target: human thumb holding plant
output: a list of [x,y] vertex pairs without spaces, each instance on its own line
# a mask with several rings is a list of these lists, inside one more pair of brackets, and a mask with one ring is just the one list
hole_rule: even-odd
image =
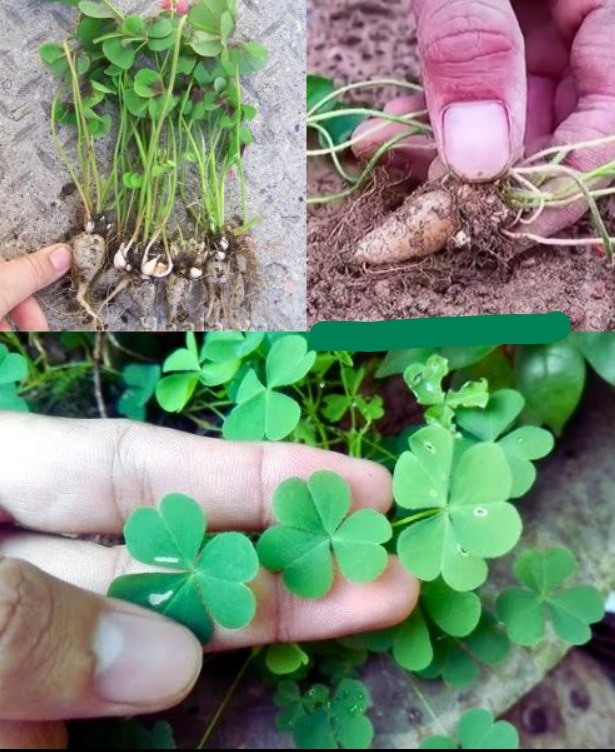
[[24,331],[39,331],[48,329],[47,321],[39,305],[33,296],[36,292],[60,279],[70,268],[72,261],[71,251],[67,246],[58,244],[7,262],[0,255],[0,331],[10,330],[10,326],[5,317],[9,316],[17,328]]
[[[431,177],[442,173],[443,166],[467,182],[495,181],[524,156],[548,147],[598,140],[615,134],[615,48],[612,43],[612,30],[615,25],[615,0],[457,0],[453,3],[440,0],[412,0],[426,101],[439,158],[430,168]],[[584,202],[578,202],[545,212],[525,230],[536,235],[552,235],[578,220],[588,208]],[[615,156],[615,147],[612,142],[570,152],[564,164],[585,173],[611,161]],[[426,151],[418,151],[416,138],[410,138],[388,156],[392,166],[418,171]],[[355,148],[360,157],[370,155],[404,125],[390,125],[374,134],[373,121],[360,125],[359,136],[371,130],[374,135],[365,137]],[[396,99],[386,109],[397,115],[417,111],[417,96]],[[609,183],[608,176],[595,181],[596,188]],[[540,190],[549,191],[553,184],[543,184]]]
[[[83,538],[92,534],[117,535],[135,507],[152,506],[169,492],[183,492],[200,501],[212,530],[240,529],[254,531],[269,526],[273,517],[271,504],[276,486],[293,475],[304,479],[322,469],[342,475],[350,487],[354,507],[386,511],[391,503],[391,480],[387,471],[373,463],[299,445],[226,442],[120,420],[89,421],[56,419],[18,413],[1,413],[0,422],[3,470],[0,480],[0,748],[64,748],[67,739],[62,719],[152,713],[177,703],[191,690],[201,668],[202,646],[188,629],[152,611],[104,596],[115,577],[149,571],[130,557],[124,546],[107,547]],[[217,628],[206,650],[221,650],[275,642],[289,643],[321,639],[387,627],[402,621],[416,605],[418,584],[392,555],[379,578],[359,585],[337,576],[327,596],[314,600],[296,597],[280,584],[280,577],[262,568],[250,586],[257,597],[258,606],[252,622],[244,629]]]

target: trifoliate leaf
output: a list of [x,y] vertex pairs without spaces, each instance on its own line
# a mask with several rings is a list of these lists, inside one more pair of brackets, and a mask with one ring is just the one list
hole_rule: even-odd
[[491,712],[485,709],[472,709],[462,714],[457,725],[457,733],[458,741],[442,736],[435,736],[429,737],[421,742],[418,749],[519,749],[519,735],[514,726],[506,721],[495,721]]
[[247,585],[258,573],[258,558],[251,542],[245,535],[235,532],[221,533],[211,537],[203,544],[206,522],[205,514],[197,502],[181,494],[174,494],[163,498],[158,509],[140,508],[134,511],[125,523],[124,534],[129,554],[143,563],[164,569],[172,569],[173,573],[150,573],[120,577],[113,582],[108,595],[131,601],[174,618],[192,630],[202,642],[210,641],[213,631],[212,620],[229,629],[237,629],[247,626],[253,618],[256,605],[254,595]]
[[433,425],[420,430],[411,436],[409,442],[411,451],[402,454],[395,467],[393,489],[398,506],[414,510],[428,510],[402,532],[398,540],[398,552],[401,561],[407,569],[421,579],[431,581],[441,574],[445,582],[454,589],[462,591],[475,589],[486,580],[487,568],[484,559],[503,555],[512,549],[520,537],[522,524],[517,510],[507,502],[512,489],[512,474],[502,449],[496,443],[486,442],[465,448],[464,440],[457,437],[441,426]]
[[284,584],[293,593],[304,598],[318,598],[324,596],[331,588],[334,576],[333,555],[343,575],[352,582],[365,582],[376,579],[385,569],[389,556],[382,545],[391,538],[392,532],[388,519],[372,509],[362,509],[347,515],[351,505],[350,489],[343,479],[328,470],[315,473],[305,482],[298,478],[292,478],[283,482],[276,491],[273,504],[274,516],[281,523],[269,529],[260,538],[257,548],[261,564],[273,571],[281,571]]
[[292,731],[295,747],[302,749],[369,749],[373,738],[373,726],[365,714],[371,706],[371,699],[368,691],[364,684],[356,679],[344,678],[338,684],[332,695],[330,689],[323,685],[314,685],[302,695],[297,684],[290,681],[280,682],[274,700],[277,706],[283,708],[276,721],[277,727],[281,730]]
[[131,68],[134,63],[136,55],[136,48],[126,44],[120,38],[112,38],[103,42],[103,51],[107,59],[114,65],[123,70],[127,70]]
[[525,400],[520,392],[510,389],[505,389],[493,393],[484,409],[459,409],[456,414],[458,426],[482,441],[494,441],[502,435],[517,419],[521,413],[525,404]]
[[604,614],[604,601],[598,590],[590,586],[562,587],[563,582],[577,570],[577,562],[567,549],[551,549],[547,550],[529,549],[519,556],[514,567],[515,576],[524,587],[507,589],[500,594],[497,600],[497,614],[506,627],[507,633],[511,640],[523,645],[537,645],[544,637],[547,618],[551,620],[555,633],[564,641],[574,645],[584,644],[592,637],[589,625],[600,620]]

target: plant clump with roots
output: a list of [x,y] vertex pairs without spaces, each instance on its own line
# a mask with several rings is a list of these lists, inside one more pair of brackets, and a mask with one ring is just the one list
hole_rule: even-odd
[[[246,195],[243,162],[244,149],[254,141],[248,123],[257,116],[257,109],[243,100],[241,79],[263,68],[268,58],[265,48],[253,42],[235,42],[237,0],[198,0],[192,4],[164,0],[158,16],[125,15],[107,0],[61,1],[78,6],[80,15],[76,32],[61,43],[48,42],[39,49],[42,62],[60,81],[51,109],[51,131],[54,142],[80,197],[83,208],[83,230],[74,241],[74,276],[78,301],[98,325],[102,308],[132,282],[164,280],[170,318],[179,317],[182,301],[194,285],[205,286],[209,303],[207,318],[233,325],[224,309],[244,301],[243,281],[252,279],[254,262],[245,235],[260,219],[250,215]],[[228,183],[232,180],[239,184],[242,217],[230,219],[227,201]],[[104,300],[95,304],[92,292],[95,282],[114,271],[114,284]],[[64,125],[76,129],[75,145],[67,147],[60,131]]]
[[[570,153],[615,143],[615,136],[550,148],[531,155],[510,169],[506,175],[493,183],[467,184],[449,174],[419,187],[400,207],[366,235],[349,253],[349,262],[359,265],[384,265],[419,259],[445,249],[473,248],[502,250],[537,244],[556,246],[577,245],[595,245],[613,265],[615,238],[610,236],[597,200],[615,194],[615,187],[604,187],[604,182],[615,178],[615,160],[587,172],[576,170],[564,164]],[[421,86],[407,82],[388,80],[355,83],[337,88],[331,80],[311,74],[308,78],[308,127],[318,138],[318,148],[308,148],[308,157],[328,157],[346,187],[340,193],[308,197],[308,203],[315,205],[347,198],[364,187],[376,167],[386,155],[411,137],[423,136],[412,148],[436,149],[424,110],[398,115],[344,102],[344,97],[375,88],[395,86],[405,91],[422,92]],[[594,238],[546,238],[524,229],[549,209],[564,207],[582,202],[588,207],[596,234]],[[349,167],[346,157],[349,151],[391,124],[396,124],[395,134],[383,142],[358,172]],[[377,120],[373,127],[357,134],[356,127],[369,117]]]

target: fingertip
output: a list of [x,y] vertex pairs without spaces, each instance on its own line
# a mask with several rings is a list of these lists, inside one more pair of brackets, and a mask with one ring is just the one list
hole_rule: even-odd
[[72,253],[70,248],[64,244],[56,244],[43,249],[40,254],[44,254],[48,259],[54,271],[59,275],[66,273],[72,264]]

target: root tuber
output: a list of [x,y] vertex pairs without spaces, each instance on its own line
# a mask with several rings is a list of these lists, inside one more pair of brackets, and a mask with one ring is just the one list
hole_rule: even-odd
[[352,259],[354,263],[380,265],[421,258],[435,253],[442,249],[460,228],[460,216],[455,199],[449,191],[443,188],[436,188],[408,197],[399,209],[389,216],[384,223],[373,230],[358,244]]

